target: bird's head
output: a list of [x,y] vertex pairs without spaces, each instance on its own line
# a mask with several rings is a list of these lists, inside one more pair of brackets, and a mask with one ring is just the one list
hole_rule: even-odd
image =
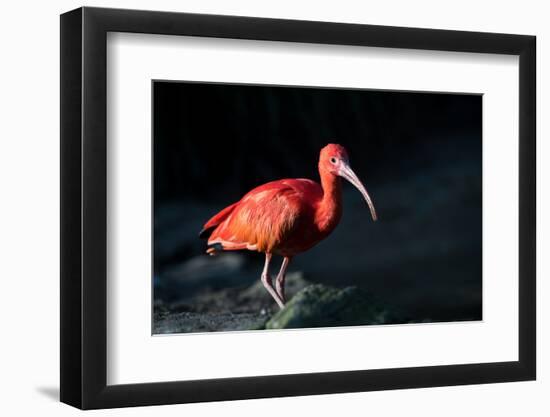
[[345,179],[355,186],[363,196],[369,207],[373,220],[377,221],[377,215],[372,201],[366,189],[355,173],[354,173],[349,164],[349,160],[347,151],[342,145],[336,144],[328,144],[320,151],[319,170],[320,170]]

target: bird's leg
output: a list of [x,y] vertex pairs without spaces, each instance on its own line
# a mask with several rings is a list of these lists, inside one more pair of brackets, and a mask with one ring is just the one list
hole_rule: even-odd
[[279,296],[273,287],[271,278],[269,274],[269,265],[271,260],[272,254],[270,253],[266,253],[266,259],[263,271],[261,276],[261,280],[264,286],[269,293],[274,299],[282,310],[283,306],[284,308],[284,303]]
[[285,295],[285,281],[286,271],[289,263],[291,259],[290,257],[285,256],[282,262],[280,270],[278,275],[276,279],[276,291],[279,297],[282,301],[284,303],[286,302]]

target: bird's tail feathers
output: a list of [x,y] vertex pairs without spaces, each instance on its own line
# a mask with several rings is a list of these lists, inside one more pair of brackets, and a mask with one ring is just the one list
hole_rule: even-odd
[[202,229],[199,233],[199,238],[206,239],[210,237],[213,232],[222,222],[228,218],[228,217],[236,207],[237,203],[235,203],[225,208],[215,215],[205,223]]

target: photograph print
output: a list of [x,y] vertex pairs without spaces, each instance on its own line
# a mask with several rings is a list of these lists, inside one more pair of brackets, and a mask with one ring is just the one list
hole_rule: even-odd
[[482,321],[482,96],[474,94],[239,84],[152,80],[153,201],[153,334],[168,334],[408,324]]

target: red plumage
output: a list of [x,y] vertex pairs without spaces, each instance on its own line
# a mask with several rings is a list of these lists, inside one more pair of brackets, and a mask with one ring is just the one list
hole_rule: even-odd
[[209,237],[208,244],[215,247],[220,247],[224,250],[246,249],[286,256],[292,256],[309,248],[322,239],[323,234],[316,224],[315,209],[322,199],[323,193],[321,187],[315,182],[305,179],[285,179],[267,183],[256,188],[249,192],[238,202],[226,208],[219,213],[206,223],[205,228],[216,226]]

